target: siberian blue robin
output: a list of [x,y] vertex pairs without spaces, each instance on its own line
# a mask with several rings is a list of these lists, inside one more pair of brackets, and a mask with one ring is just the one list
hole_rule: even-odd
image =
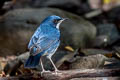
[[42,56],[47,56],[48,60],[49,59],[53,66],[55,70],[56,73],[58,70],[53,62],[51,58],[52,56],[56,51],[59,46],[60,42],[60,32],[59,27],[62,21],[63,21],[67,18],[62,18],[58,16],[54,15],[51,16],[49,16],[42,21],[40,25],[35,32],[32,37],[29,43],[28,48],[30,51],[30,55],[25,64],[25,67],[28,68],[34,68],[39,64],[39,60],[40,61],[42,69],[42,72],[45,72],[46,71],[43,66],[42,59],[41,61]]

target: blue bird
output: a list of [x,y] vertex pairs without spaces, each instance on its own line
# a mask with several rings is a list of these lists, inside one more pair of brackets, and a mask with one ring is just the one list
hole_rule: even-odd
[[51,62],[55,70],[56,73],[58,70],[53,62],[51,58],[52,56],[56,51],[59,46],[60,42],[60,32],[59,27],[62,22],[63,21],[67,18],[62,18],[58,16],[54,15],[51,16],[49,16],[42,21],[40,25],[35,32],[32,37],[28,45],[28,48],[30,52],[30,55],[26,62],[24,66],[27,68],[34,68],[39,64],[39,60],[40,61],[42,69],[42,72],[45,72],[46,71],[43,66],[42,59],[41,60],[42,56],[46,56],[47,56],[47,57]]

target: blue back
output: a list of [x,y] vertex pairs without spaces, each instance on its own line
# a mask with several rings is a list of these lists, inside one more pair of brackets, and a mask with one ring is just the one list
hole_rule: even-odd
[[[55,45],[58,45],[59,47],[60,40],[59,42],[60,33],[59,29],[56,28],[56,24],[53,23],[53,20],[56,19],[60,19],[60,17],[58,16],[53,16],[55,15],[47,17],[43,22],[42,20],[42,22],[33,35],[29,43],[28,47],[30,50],[32,54],[36,54],[36,52],[39,46],[39,53],[40,53],[42,54],[40,55],[45,54],[40,52],[45,52],[47,50],[51,47]],[[38,47],[30,48],[34,46],[35,45]],[[38,52],[37,53],[38,55]]]
[[[58,16],[52,15],[54,16],[50,16],[46,18],[46,19],[42,21],[40,25],[35,32],[32,37],[29,43],[28,48],[30,50],[30,54],[31,54],[29,58],[27,60],[24,66],[27,68],[35,68],[39,63],[40,58],[41,56],[46,54],[48,56],[50,57],[51,56],[50,54],[54,54],[60,43],[59,36],[60,38],[60,33],[59,29],[56,28],[56,24],[57,25],[54,20],[57,19],[63,19]],[[45,53],[49,53],[47,54]]]

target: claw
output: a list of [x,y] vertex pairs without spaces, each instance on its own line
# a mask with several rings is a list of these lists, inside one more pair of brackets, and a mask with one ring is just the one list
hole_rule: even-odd
[[43,75],[43,73],[51,72],[49,71],[50,70],[46,71],[45,70],[41,72],[41,78]]
[[63,74],[58,71],[60,70],[56,70],[54,71],[56,72],[51,74],[57,74],[55,75],[61,74]]

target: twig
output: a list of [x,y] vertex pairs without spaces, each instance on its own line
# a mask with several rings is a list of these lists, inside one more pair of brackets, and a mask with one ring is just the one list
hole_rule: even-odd
[[58,72],[58,74],[53,73],[55,72],[48,72],[43,74],[43,77],[47,80],[68,80],[74,78],[80,78],[83,77],[81,78],[90,77],[92,78],[97,77],[109,77],[113,76],[111,77],[115,76],[113,77],[120,76],[120,69],[81,69],[83,70],[77,69],[79,70],[74,70],[62,71]]

